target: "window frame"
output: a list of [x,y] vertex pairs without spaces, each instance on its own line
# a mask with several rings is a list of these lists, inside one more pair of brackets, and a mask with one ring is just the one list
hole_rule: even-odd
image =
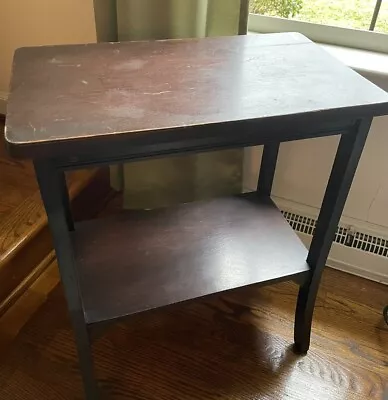
[[250,13],[248,19],[248,30],[252,32],[261,33],[290,32],[298,32],[303,34],[312,40],[317,42],[347,47],[350,47],[384,53],[388,53],[388,34],[378,32],[333,26],[313,23],[277,17],[266,16],[258,14],[254,14]]

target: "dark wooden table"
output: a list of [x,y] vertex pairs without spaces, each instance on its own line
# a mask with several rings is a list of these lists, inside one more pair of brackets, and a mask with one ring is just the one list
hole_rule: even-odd
[[[388,113],[388,95],[383,91],[334,59],[301,34],[281,34],[204,39],[41,47],[18,49],[15,56],[6,124],[6,138],[10,153],[15,156],[33,158],[42,196],[50,223],[63,284],[73,324],[87,399],[98,397],[98,387],[93,374],[91,336],[95,327],[137,313],[253,284],[266,284],[293,279],[300,283],[295,320],[295,351],[304,353],[308,351],[314,305],[321,276],[335,232],[373,117]],[[124,212],[114,217],[73,224],[64,176],[64,170],[176,154],[259,145],[265,144],[257,191],[249,194],[181,205],[164,209]],[[271,190],[280,142],[340,134],[341,138],[311,245],[308,252],[270,199]]]

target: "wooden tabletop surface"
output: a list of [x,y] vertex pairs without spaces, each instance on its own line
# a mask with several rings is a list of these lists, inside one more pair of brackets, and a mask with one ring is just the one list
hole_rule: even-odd
[[91,139],[101,136],[136,135],[179,128],[183,135],[186,127],[267,118],[279,118],[284,116],[333,111],[354,111],[354,116],[388,114],[388,94],[333,58],[318,46],[299,33],[275,34],[180,40],[33,47],[16,50],[6,122],[6,139],[11,150],[23,147],[23,155],[30,156],[29,149],[41,143],[57,145],[62,141]]

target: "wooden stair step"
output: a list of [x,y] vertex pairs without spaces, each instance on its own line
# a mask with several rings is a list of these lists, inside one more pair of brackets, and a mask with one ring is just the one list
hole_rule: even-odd
[[[53,247],[47,222],[47,218],[39,192],[37,189],[33,194],[20,203],[9,215],[2,219],[0,226],[0,283],[0,316],[4,313],[25,291],[45,269],[54,258]],[[70,197],[75,218],[90,217],[100,210],[101,204],[110,192],[108,170],[90,169],[71,172],[68,177],[68,184]]]

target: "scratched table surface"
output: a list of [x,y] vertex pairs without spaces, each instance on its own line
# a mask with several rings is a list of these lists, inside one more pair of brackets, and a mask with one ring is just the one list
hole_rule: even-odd
[[293,115],[345,109],[352,110],[357,117],[367,114],[377,115],[388,112],[388,97],[386,93],[343,65],[302,35],[295,33],[276,34],[200,39],[33,47],[17,49],[15,56],[6,124],[6,139],[11,150],[19,147],[27,150],[22,154],[29,156],[28,146],[42,143],[83,139],[109,135],[140,134],[177,128],[184,132],[184,127]]

